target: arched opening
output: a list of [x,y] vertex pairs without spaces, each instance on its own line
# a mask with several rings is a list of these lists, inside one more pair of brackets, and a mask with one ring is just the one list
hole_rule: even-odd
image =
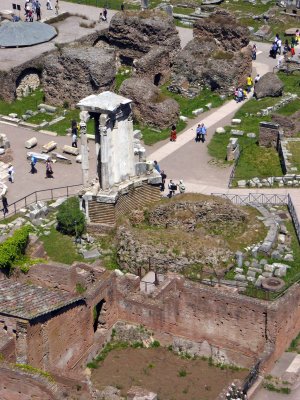
[[163,74],[159,73],[155,75],[154,78],[154,85],[158,86],[160,83],[162,76],[162,75]]
[[42,68],[35,68],[31,67],[33,68],[27,68],[23,70],[16,80],[16,97],[19,99],[28,96],[28,95],[39,87],[41,82],[40,78],[41,76]]
[[93,325],[94,333],[98,332],[102,329],[106,329],[107,328],[106,319],[106,315],[107,307],[105,299],[102,299],[93,309]]

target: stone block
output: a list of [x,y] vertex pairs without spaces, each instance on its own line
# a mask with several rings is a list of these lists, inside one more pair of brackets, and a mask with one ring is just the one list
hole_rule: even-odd
[[246,187],[246,180],[240,180],[237,182],[238,186],[239,187]]
[[134,386],[136,387],[132,387],[127,393],[127,400],[156,400],[158,399],[157,394],[146,389],[140,387]]
[[273,274],[269,272],[263,272],[262,275],[264,278],[269,278],[273,276]]
[[53,150],[57,147],[57,143],[53,141],[51,141],[46,144],[42,146],[42,153],[47,153]]
[[255,287],[261,287],[261,285],[262,283],[265,278],[261,275],[260,275],[257,279],[255,283],[254,282]]
[[231,129],[230,133],[233,135],[238,136],[242,136],[244,135],[244,131],[235,129]]
[[247,133],[247,137],[250,138],[254,138],[252,139],[256,138],[256,134],[251,132],[249,133]]
[[45,104],[39,104],[37,108],[42,112],[42,110],[44,110],[49,113],[54,113],[58,110],[57,109],[56,107]]
[[238,274],[243,274],[243,269],[238,267],[236,269],[235,267],[235,272]]
[[33,137],[31,138],[26,141],[25,142],[25,148],[30,149],[35,146],[36,146],[38,142],[37,143],[37,138],[35,137]]
[[202,108],[198,108],[200,109],[193,110],[192,113],[193,115],[197,116],[201,114],[202,112],[203,114],[204,109]]
[[273,265],[266,264],[265,266],[264,264],[264,271],[267,272],[273,273],[275,268]]
[[16,113],[11,113],[7,115],[11,118],[17,118],[18,116],[18,114]]
[[294,258],[292,254],[286,254],[283,259],[284,261],[293,262],[294,260]]
[[88,259],[99,258],[100,254],[98,250],[96,249],[92,249],[94,250],[86,250],[82,251],[82,256],[83,254],[84,259]]
[[49,122],[49,126],[53,125],[65,119],[65,118],[64,116],[60,116],[56,118],[55,118],[51,121]]
[[49,208],[54,209],[58,208],[60,205],[64,203],[67,199],[66,197],[61,197],[63,198],[58,198],[55,202],[50,204],[49,207]]
[[186,122],[188,121],[188,118],[185,116],[181,115],[179,118],[181,121]]
[[212,103],[209,103],[204,106],[209,110],[212,108]]
[[67,145],[64,145],[63,148],[63,152],[71,155],[78,156],[79,154],[79,150],[78,148]]
[[138,139],[141,140],[143,136],[141,131],[137,129],[138,130],[134,130],[133,133],[133,135],[134,139]]
[[80,153],[77,157],[76,155],[76,163],[82,163],[82,156]]
[[72,164],[72,161],[70,159],[59,153],[54,152],[54,153],[51,154],[51,158],[57,162],[63,163],[66,164]]
[[256,276],[256,272],[249,270],[248,269],[247,276],[247,280],[249,276],[250,277],[255,278]]
[[244,275],[240,274],[236,274],[234,278],[237,282],[238,281],[244,282],[246,279],[246,277]]
[[286,239],[286,235],[285,234],[281,234],[281,232],[278,236],[278,242],[282,244],[284,244]]
[[216,133],[221,134],[222,134],[226,132],[224,128],[223,127],[219,127],[216,129]]
[[232,119],[231,123],[237,125],[241,123],[242,122],[241,119],[233,118],[235,119]]

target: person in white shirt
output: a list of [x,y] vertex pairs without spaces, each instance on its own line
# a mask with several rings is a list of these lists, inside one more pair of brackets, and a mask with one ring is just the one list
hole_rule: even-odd
[[14,183],[14,176],[15,172],[14,168],[12,164],[9,164],[8,169],[8,180],[12,183]]

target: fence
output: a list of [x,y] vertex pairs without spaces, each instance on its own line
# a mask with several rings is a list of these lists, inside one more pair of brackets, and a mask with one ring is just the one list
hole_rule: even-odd
[[[212,195],[221,197],[230,200],[233,204],[242,205],[261,204],[284,205],[288,205],[289,200],[288,200],[290,196],[286,194],[272,194],[254,193],[250,193],[246,195],[236,194],[212,193]],[[291,198],[290,201],[292,203]]]
[[[9,213],[5,216],[11,216],[16,214],[20,209],[25,208],[34,203],[38,201],[47,201],[54,200],[60,197],[67,197],[77,195],[79,188],[82,188],[82,184],[78,184],[76,185],[72,185],[60,187],[45,189],[33,192],[18,200],[13,203],[9,204]],[[3,216],[0,220],[4,218]]]

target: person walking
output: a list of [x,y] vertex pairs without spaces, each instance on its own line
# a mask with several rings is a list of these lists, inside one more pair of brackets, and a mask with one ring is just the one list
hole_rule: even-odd
[[107,18],[108,14],[107,8],[104,8],[103,11],[103,20],[107,22]]
[[53,172],[51,163],[51,159],[49,157],[48,160],[46,162],[46,177],[44,178],[54,178],[53,176]]
[[176,126],[174,125],[172,125],[170,137],[170,141],[174,141],[175,142],[177,138]]
[[164,192],[165,188],[165,183],[167,176],[164,171],[163,169],[161,172],[162,183],[161,181],[160,190],[162,192]]
[[125,8],[124,1],[121,5],[121,11],[123,12]]
[[196,129],[196,136],[195,140],[196,142],[200,142],[201,140],[201,124],[198,124],[197,128]]
[[247,85],[247,93],[250,93],[253,86],[253,80],[250,74],[249,74],[246,81]]
[[32,174],[37,173],[36,165],[37,161],[36,157],[32,156],[31,159],[31,164],[30,162],[31,168],[31,169],[30,173]]
[[153,162],[153,166],[155,170],[159,173],[161,173],[160,167],[157,161],[156,160]]
[[59,0],[56,0],[55,9],[55,14],[58,15],[59,13]]
[[185,186],[183,180],[181,180],[183,179],[179,180],[178,188],[180,193],[181,194],[185,193]]
[[177,186],[173,181],[172,179],[171,179],[168,186],[169,192],[168,197],[170,198],[175,195],[175,191],[177,190]]
[[204,124],[203,122],[201,125],[201,138],[203,144],[206,140],[207,129]]
[[41,5],[39,1],[40,0],[37,0],[36,3],[36,9],[37,21],[40,21],[41,19]]
[[8,180],[12,183],[14,183],[14,176],[15,172],[14,168],[12,164],[9,164],[8,169]]
[[7,215],[9,211],[8,208],[8,202],[7,198],[5,194],[3,194],[2,197],[2,201],[3,209],[2,209],[4,217],[5,219],[6,213]]
[[47,0],[46,6],[47,8],[47,10],[53,10],[53,9],[52,5],[51,0]]
[[76,147],[78,147],[77,144],[77,136],[74,132],[72,135],[72,147],[78,148]]
[[252,60],[256,60],[257,52],[257,48],[256,44],[253,44],[252,49]]

